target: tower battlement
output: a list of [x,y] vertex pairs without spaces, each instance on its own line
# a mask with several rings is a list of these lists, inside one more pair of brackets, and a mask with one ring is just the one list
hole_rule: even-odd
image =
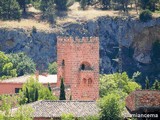
[[60,43],[95,43],[99,42],[99,38],[97,37],[81,37],[83,38],[75,37],[76,38],[72,37],[64,37],[58,36],[57,38],[57,42]]

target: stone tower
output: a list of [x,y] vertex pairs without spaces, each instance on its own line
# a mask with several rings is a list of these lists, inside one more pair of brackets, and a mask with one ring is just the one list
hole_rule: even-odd
[[99,39],[96,37],[85,38],[83,37],[82,39],[69,37],[57,37],[57,57],[58,69],[58,73],[57,80],[58,78],[58,83],[60,83],[61,76],[62,78],[63,76],[65,85],[69,85],[71,90],[72,100],[95,100],[100,97],[99,96],[99,87],[98,83],[99,75]]

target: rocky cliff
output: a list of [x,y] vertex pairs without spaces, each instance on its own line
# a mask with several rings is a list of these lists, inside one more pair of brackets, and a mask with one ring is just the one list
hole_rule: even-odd
[[[152,45],[156,40],[160,40],[160,18],[154,19],[145,23],[131,18],[118,18],[104,17],[100,17],[99,19],[76,23],[67,23],[62,25],[58,28],[53,27],[51,31],[36,31],[17,28],[13,29],[5,28],[0,28],[0,50],[9,53],[24,52],[34,60],[37,64],[37,69],[45,69],[48,63],[56,60],[56,35],[65,36],[80,36],[78,37],[87,36],[98,36],[100,39],[100,73],[111,73],[116,72],[118,68],[118,64],[113,59],[118,58],[118,42],[121,38],[122,50],[122,59],[123,63],[122,65],[123,71],[127,71],[130,75],[136,71],[140,71],[146,75],[155,76],[160,78],[160,71],[157,72],[156,75],[152,74],[154,71],[154,69],[151,58],[151,53]],[[120,30],[120,26],[122,26]]]

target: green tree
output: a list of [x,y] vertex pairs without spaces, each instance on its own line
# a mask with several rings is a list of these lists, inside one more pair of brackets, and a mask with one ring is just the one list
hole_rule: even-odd
[[114,92],[115,91],[123,91],[123,92],[128,94],[133,91],[137,89],[141,89],[141,86],[135,82],[134,81],[133,77],[131,80],[126,73],[125,71],[124,73],[120,74],[121,73],[116,73],[107,75],[103,74],[105,75],[100,75],[100,96],[102,97],[106,95]]
[[141,7],[143,10],[148,9],[154,12],[156,9],[156,4],[160,1],[156,0],[140,0]]
[[16,0],[0,0],[0,19],[7,20],[20,20],[21,14],[19,5]]
[[61,80],[60,91],[60,95],[59,100],[66,100],[65,93],[65,92],[64,79],[62,77]]
[[152,12],[149,10],[145,10],[141,12],[139,16],[139,18],[142,22],[146,22],[152,19]]
[[61,119],[62,120],[75,120],[73,114],[69,113],[71,114],[62,114]]
[[103,9],[109,9],[111,4],[111,0],[100,0],[101,5],[102,3]]
[[125,105],[123,101],[120,99],[122,99],[120,95],[121,94],[110,93],[112,94],[109,94],[100,99],[99,103],[100,111],[100,119],[103,120],[120,120],[122,119],[122,115],[121,113],[124,109]]
[[32,77],[30,77],[24,85],[23,84],[22,91],[20,91],[20,97],[21,95],[20,104],[21,104],[33,102],[37,100],[55,100],[57,99],[47,87],[45,87],[40,83]]
[[17,72],[18,76],[22,76],[26,74],[31,74],[35,72],[36,70],[36,66],[32,59],[28,57],[28,56],[23,53],[17,53],[15,54],[9,54],[8,56],[12,63],[13,63],[13,67],[17,69]]
[[150,86],[148,77],[146,77],[145,84],[145,89],[150,89]]
[[52,91],[50,84],[49,82],[48,84],[48,88],[51,93]]
[[49,63],[48,70],[51,75],[52,74],[57,74],[57,64],[58,63],[54,62],[50,64]]
[[128,12],[128,6],[130,2],[130,0],[114,0],[112,1],[120,5],[121,6],[123,7],[121,7],[124,12]]
[[81,8],[84,10],[86,9],[87,4],[87,0],[81,0],[80,3]]
[[42,0],[40,6],[41,11],[42,9],[43,15],[43,19],[48,20],[51,24],[55,23],[56,15],[56,7],[53,0],[49,0],[45,1],[47,0]]
[[0,51],[0,79],[5,79],[13,77],[16,77],[17,76],[17,72],[15,71],[17,71],[13,66],[13,65],[10,60],[5,53],[4,53]]
[[54,1],[56,5],[56,9],[62,11],[66,11],[67,9],[67,1],[69,0],[54,0]]
[[160,82],[157,80],[155,80],[154,85],[153,83],[152,89],[156,90],[160,90]]
[[[9,96],[3,95],[1,100],[1,104],[0,109],[2,112],[0,112],[0,119],[3,120],[33,120],[32,117],[33,112],[32,108],[24,106],[23,107],[18,105],[16,106],[15,105],[15,103],[19,102],[17,100],[19,99],[18,96]],[[19,106],[19,108],[14,112],[13,112],[10,110],[14,107],[16,107]]]

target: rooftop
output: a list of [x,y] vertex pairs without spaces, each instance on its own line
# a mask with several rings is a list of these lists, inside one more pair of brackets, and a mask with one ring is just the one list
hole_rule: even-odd
[[[42,101],[38,101],[33,103],[27,104],[32,107],[34,112],[33,116],[36,118],[42,117],[45,118],[53,118],[51,117],[57,118],[62,116],[62,114],[67,114],[71,113],[72,114],[76,117],[82,117],[92,115],[92,116],[94,115],[98,115],[98,108],[95,101],[53,101],[46,100]],[[17,108],[15,108],[11,110],[13,111],[13,112],[17,110]]]
[[129,94],[129,95],[126,99],[126,106],[131,112],[138,111],[142,109],[147,109],[152,110],[153,108],[153,110],[157,109],[160,110],[160,91],[156,90],[138,90],[136,91],[135,91]]
[[[8,79],[1,81],[0,83],[23,83],[27,82],[28,78],[29,78],[33,75],[24,75],[26,76],[22,76]],[[45,75],[40,75],[39,74],[38,79],[40,83],[45,83],[43,84],[48,83],[57,83],[57,75],[49,75],[43,76]],[[34,76],[33,76],[34,78],[36,77]]]

